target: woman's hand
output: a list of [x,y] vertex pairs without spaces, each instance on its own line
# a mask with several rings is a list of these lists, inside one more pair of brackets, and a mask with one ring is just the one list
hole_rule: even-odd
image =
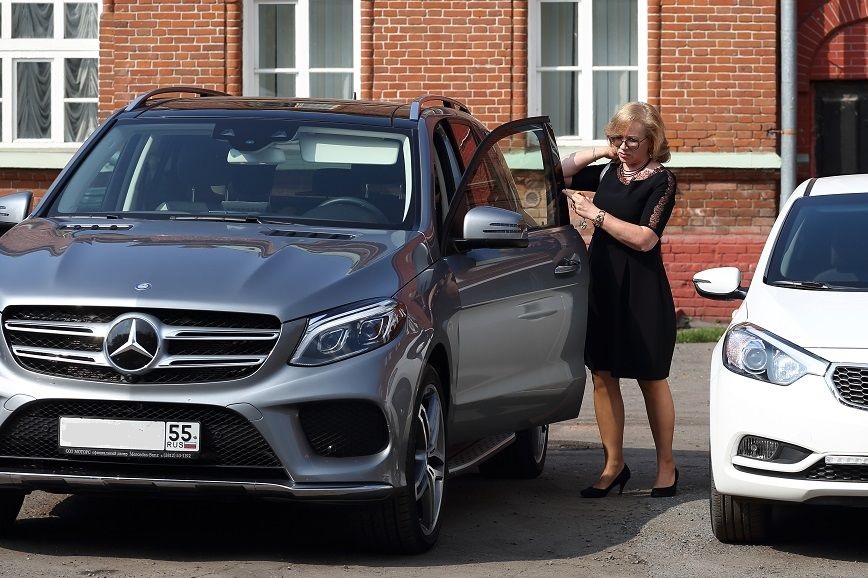
[[594,203],[585,196],[581,192],[569,189],[564,189],[563,192],[568,198],[570,209],[577,215],[583,219],[592,219],[598,214],[599,210],[594,204]]

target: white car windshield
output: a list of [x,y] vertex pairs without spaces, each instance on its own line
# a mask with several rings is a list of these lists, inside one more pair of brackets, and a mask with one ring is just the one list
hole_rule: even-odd
[[413,193],[411,141],[407,133],[359,125],[332,125],[270,119],[235,118],[194,120],[136,121],[116,124],[88,155],[52,203],[50,216],[110,215],[143,218],[232,218],[287,220],[325,226],[406,229],[412,227],[417,213]]
[[865,193],[829,195],[802,198],[795,201],[781,229],[773,250],[765,280],[771,284],[800,286],[809,288],[853,290],[868,290],[868,258],[865,251],[868,246],[868,205]]

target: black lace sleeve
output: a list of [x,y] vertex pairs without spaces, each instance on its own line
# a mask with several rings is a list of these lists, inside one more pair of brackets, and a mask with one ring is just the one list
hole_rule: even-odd
[[650,227],[660,238],[675,205],[676,189],[676,180],[674,174],[667,169],[663,169],[655,179],[654,187],[647,201],[639,224]]

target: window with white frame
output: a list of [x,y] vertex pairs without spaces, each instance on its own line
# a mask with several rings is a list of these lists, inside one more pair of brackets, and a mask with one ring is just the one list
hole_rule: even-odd
[[359,69],[361,45],[360,0],[256,0],[245,3],[245,94],[263,96],[352,98],[360,90]]
[[647,5],[645,0],[531,0],[529,7],[529,88],[528,95],[530,115],[549,115],[559,142],[587,142],[605,139],[604,128],[611,116],[623,102],[647,99],[647,42]]
[[98,91],[99,17],[102,2],[81,0],[3,0],[0,4],[0,144],[21,147],[51,143],[81,143],[97,126]]

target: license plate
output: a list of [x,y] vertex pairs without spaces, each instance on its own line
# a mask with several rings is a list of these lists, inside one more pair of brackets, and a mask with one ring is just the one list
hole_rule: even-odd
[[61,417],[59,431],[59,447],[62,453],[70,455],[117,457],[163,457],[187,459],[195,457],[200,449],[200,424],[196,422],[178,422],[123,420]]

